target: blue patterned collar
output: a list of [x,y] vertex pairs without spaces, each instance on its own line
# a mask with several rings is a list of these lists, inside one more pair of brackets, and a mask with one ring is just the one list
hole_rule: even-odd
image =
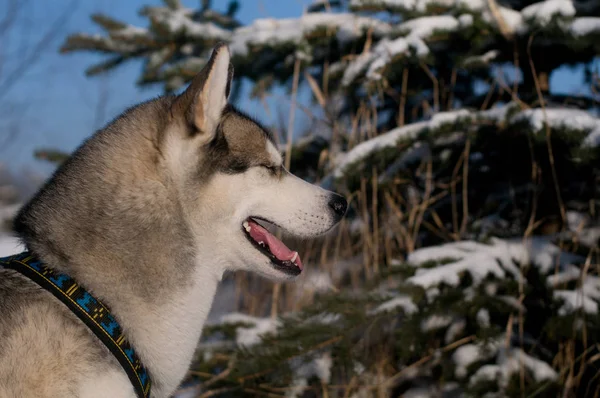
[[134,387],[139,398],[146,398],[150,397],[151,382],[148,373],[131,345],[126,338],[120,326],[108,308],[67,275],[59,273],[47,266],[37,259],[29,251],[8,257],[0,258],[0,266],[14,270],[27,277],[51,293],[80,318],[114,355],[125,371]]

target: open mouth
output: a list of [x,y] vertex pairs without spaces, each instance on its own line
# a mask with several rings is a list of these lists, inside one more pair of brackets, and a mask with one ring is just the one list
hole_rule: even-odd
[[[243,223],[242,228],[244,233],[250,242],[261,252],[270,259],[274,267],[280,271],[290,275],[299,275],[303,269],[303,265],[297,251],[292,251],[280,240],[273,235],[264,227],[257,222],[258,217],[250,217]],[[261,218],[260,221],[270,222]]]

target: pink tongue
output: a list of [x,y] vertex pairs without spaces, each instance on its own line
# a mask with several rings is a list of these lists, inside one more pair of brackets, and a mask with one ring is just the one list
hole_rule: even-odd
[[[272,254],[278,259],[282,261],[292,261],[293,258],[296,252],[292,251],[283,243],[259,224],[250,219],[248,221],[250,228],[249,235],[257,242],[264,242],[268,247]],[[298,254],[294,262],[302,270],[303,266]]]

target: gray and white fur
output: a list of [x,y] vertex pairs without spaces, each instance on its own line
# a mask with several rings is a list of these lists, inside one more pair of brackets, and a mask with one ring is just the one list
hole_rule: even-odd
[[[251,243],[242,226],[249,217],[268,220],[295,237],[313,238],[328,231],[339,222],[348,205],[342,197],[293,176],[287,170],[269,132],[227,103],[233,70],[227,45],[217,45],[208,63],[181,95],[161,97],[132,107],[81,145],[16,217],[15,230],[29,250],[54,269],[68,274],[110,308],[149,372],[152,382],[152,398],[167,397],[173,394],[187,372],[218,285],[225,270],[250,270],[278,282],[294,279]],[[11,270],[0,269],[0,397],[135,397],[132,385],[116,359],[85,325],[48,292]]]

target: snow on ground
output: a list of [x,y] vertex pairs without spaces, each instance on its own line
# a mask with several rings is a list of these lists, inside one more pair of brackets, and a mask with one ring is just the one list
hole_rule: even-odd
[[[23,246],[18,239],[8,234],[8,232],[3,232],[0,228],[0,257],[8,256],[14,254],[21,252],[23,250]],[[13,218],[21,207],[21,203],[16,203],[18,204],[7,205],[0,207],[0,227],[9,220]]]
[[10,236],[0,234],[0,257],[4,257],[19,253],[24,250],[23,246],[18,239]]

